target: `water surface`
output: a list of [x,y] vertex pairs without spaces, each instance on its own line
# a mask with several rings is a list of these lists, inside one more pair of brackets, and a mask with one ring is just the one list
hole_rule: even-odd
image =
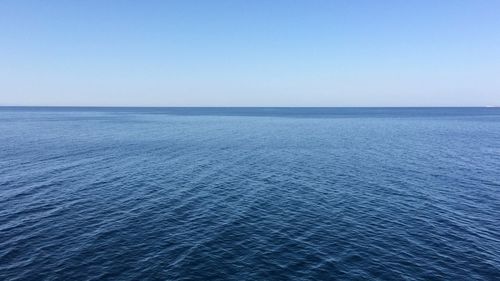
[[0,107],[0,280],[500,280],[500,109],[494,108],[52,108]]

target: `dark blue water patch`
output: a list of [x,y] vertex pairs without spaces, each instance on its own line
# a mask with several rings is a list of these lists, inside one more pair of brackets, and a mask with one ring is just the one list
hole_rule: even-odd
[[99,113],[120,113],[128,114],[132,113],[153,114],[162,114],[188,116],[257,116],[280,117],[324,118],[343,117],[424,117],[465,116],[469,117],[488,116],[496,116],[500,115],[500,108],[494,107],[383,107],[0,107],[0,111],[17,111],[40,112],[62,113],[69,112],[85,112],[98,113],[94,118],[100,118]]
[[0,111],[0,280],[498,280],[500,276],[500,140],[500,116],[497,109],[475,108],[389,109],[299,109],[101,108],[4,108]]

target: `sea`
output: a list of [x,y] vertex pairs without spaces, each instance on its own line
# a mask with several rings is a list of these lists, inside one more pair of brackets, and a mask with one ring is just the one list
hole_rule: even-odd
[[0,107],[0,280],[330,280],[500,280],[500,108],[186,108]]

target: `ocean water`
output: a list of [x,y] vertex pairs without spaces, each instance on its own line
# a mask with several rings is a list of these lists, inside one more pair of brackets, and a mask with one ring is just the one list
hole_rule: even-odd
[[500,109],[496,108],[24,108],[0,107],[0,280],[500,280]]

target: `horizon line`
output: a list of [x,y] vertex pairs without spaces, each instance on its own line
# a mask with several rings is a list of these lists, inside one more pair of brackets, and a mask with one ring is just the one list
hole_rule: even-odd
[[136,106],[132,105],[0,105],[0,107],[5,108],[14,108],[18,107],[33,108],[500,108],[500,105],[485,105],[481,106],[477,105],[450,106],[444,105],[418,106],[237,106],[201,106],[197,105],[177,106],[148,106],[140,105]]

